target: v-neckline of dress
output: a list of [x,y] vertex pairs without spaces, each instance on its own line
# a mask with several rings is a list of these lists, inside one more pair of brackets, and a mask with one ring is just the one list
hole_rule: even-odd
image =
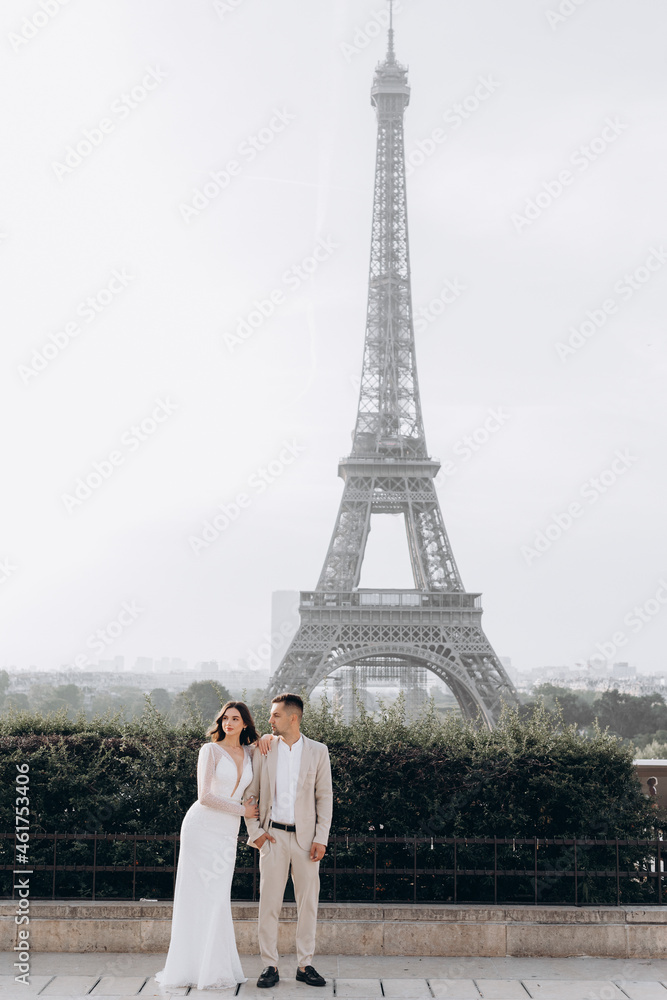
[[230,797],[233,797],[242,779],[247,757],[245,749],[243,747],[243,759],[240,771],[239,770],[239,766],[229,752],[223,747],[216,743],[223,754],[232,762],[236,769],[237,773],[237,781],[231,793]]

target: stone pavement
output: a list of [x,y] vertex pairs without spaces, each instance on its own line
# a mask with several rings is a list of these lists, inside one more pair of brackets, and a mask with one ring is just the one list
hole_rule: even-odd
[[[631,960],[588,958],[555,959],[487,958],[427,958],[324,956],[316,958],[316,967],[328,980],[327,986],[318,990],[294,981],[296,963],[293,955],[281,961],[281,982],[272,990],[258,990],[254,984],[262,966],[259,956],[241,956],[248,982],[238,987],[238,1000],[303,1000],[307,998],[355,1000],[497,1000],[667,1000],[667,960]],[[0,1000],[33,1000],[36,996],[75,1000],[88,997],[100,1000],[126,1000],[130,998],[173,997],[231,998],[231,991],[200,991],[184,988],[167,992],[157,986],[152,976],[164,965],[165,954],[75,954],[39,953],[32,956],[29,986],[14,982],[14,953],[0,953]]]

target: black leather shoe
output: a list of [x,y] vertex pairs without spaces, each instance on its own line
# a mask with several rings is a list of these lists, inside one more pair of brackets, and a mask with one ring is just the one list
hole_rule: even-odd
[[279,981],[279,976],[278,969],[272,966],[268,966],[263,970],[258,979],[256,984],[258,988],[270,988],[276,985]]
[[315,970],[313,966],[306,966],[304,971],[297,967],[296,976],[296,980],[299,982],[303,982],[311,986],[321,987],[326,985],[326,980]]

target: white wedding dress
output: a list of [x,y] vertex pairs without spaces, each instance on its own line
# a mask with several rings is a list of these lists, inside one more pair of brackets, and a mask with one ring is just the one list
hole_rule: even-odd
[[244,813],[242,797],[252,778],[252,749],[244,746],[244,762],[240,781],[236,764],[221,743],[209,742],[200,748],[197,769],[198,797],[183,819],[175,888],[170,946],[165,966],[154,978],[165,988],[191,986],[201,989],[236,988],[237,984],[245,981],[237,950],[231,911],[231,886],[235,865],[240,816]]

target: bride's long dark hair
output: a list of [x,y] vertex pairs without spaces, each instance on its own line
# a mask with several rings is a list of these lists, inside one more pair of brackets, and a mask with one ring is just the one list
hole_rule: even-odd
[[240,701],[231,700],[223,705],[219,714],[206,734],[210,738],[213,743],[225,740],[225,734],[222,728],[222,718],[229,709],[233,708],[237,709],[244,723],[244,728],[239,737],[239,741],[241,745],[254,744],[259,737],[256,731],[253,718],[246,704]]

